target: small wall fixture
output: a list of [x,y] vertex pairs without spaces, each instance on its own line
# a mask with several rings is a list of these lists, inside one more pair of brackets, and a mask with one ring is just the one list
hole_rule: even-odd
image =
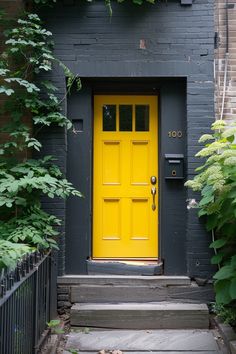
[[173,180],[180,179],[184,179],[184,155],[182,154],[165,154],[165,179],[169,179]]

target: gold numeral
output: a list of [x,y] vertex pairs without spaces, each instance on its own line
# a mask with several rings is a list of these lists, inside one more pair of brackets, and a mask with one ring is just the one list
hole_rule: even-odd
[[168,137],[171,138],[182,138],[183,134],[181,130],[175,131],[177,130],[172,130],[174,131],[169,131],[168,133]]

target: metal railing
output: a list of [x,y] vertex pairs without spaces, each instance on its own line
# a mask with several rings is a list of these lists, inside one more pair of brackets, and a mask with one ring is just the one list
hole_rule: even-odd
[[41,336],[49,321],[52,313],[51,309],[52,299],[52,284],[55,280],[53,278],[51,252],[47,254],[38,252],[35,252],[23,258],[13,271],[2,270],[0,277],[0,354],[33,354],[39,352],[39,344]]

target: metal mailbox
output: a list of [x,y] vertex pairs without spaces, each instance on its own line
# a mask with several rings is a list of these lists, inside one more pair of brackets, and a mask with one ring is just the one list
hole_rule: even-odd
[[184,155],[182,154],[165,154],[165,179],[184,179]]

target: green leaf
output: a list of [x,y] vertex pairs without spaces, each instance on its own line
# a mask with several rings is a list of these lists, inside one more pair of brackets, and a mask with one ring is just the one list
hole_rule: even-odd
[[225,244],[226,246],[227,240],[222,238],[221,239],[215,240],[215,241],[211,243],[209,247],[212,248],[218,249],[219,248],[223,247]]
[[230,295],[230,287],[231,283],[230,280],[220,280],[222,281],[217,281],[214,286],[216,294],[216,302],[219,304],[227,304],[231,302],[232,300],[231,296]]
[[200,217],[203,216],[207,214],[207,211],[203,209],[201,209],[198,213],[199,218]]
[[236,299],[236,277],[232,279],[231,278],[230,288],[229,290],[230,296],[232,299]]
[[206,227],[207,225],[207,231],[209,231],[216,228],[216,227],[218,223],[218,215],[216,214],[210,214],[212,215],[208,215],[207,220]]
[[223,257],[223,253],[219,253],[215,255],[211,258],[211,264],[218,264],[222,261]]
[[214,200],[214,195],[206,195],[208,196],[204,196],[199,203],[199,207],[201,207],[213,202]]
[[212,277],[217,280],[222,280],[232,278],[230,277],[234,276],[234,272],[231,266],[224,266]]
[[231,261],[230,262],[232,267],[236,269],[236,255],[235,255],[231,257]]
[[49,322],[47,322],[48,327],[50,327],[50,328],[59,326],[61,322],[60,320],[52,320]]
[[227,137],[227,140],[231,143],[233,143],[235,138],[233,134],[232,136]]

